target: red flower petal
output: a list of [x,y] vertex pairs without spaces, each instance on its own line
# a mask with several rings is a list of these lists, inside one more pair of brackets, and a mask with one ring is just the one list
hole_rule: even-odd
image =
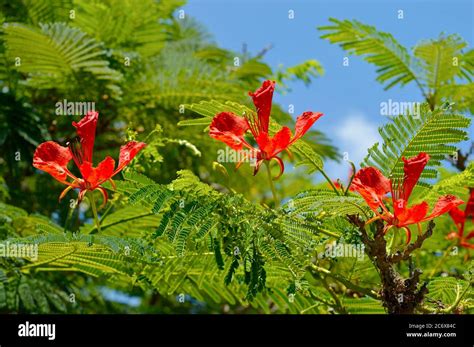
[[239,168],[245,161],[249,160],[252,166],[252,163],[256,163],[256,159],[258,154],[258,151],[256,150],[250,150],[252,151],[243,152],[245,151],[238,152],[240,160],[237,163],[235,167],[235,170],[239,169]]
[[463,211],[457,207],[455,207],[449,211],[449,213],[451,217],[456,224],[463,224],[465,220],[465,215],[464,211]]
[[80,170],[83,177],[85,181],[89,183],[92,189],[94,189],[102,183],[108,180],[114,175],[114,171],[115,163],[114,159],[108,156],[101,162],[100,162],[96,168],[93,167],[91,162],[85,162],[81,165]]
[[460,242],[460,246],[461,246],[465,248],[474,249],[474,244],[471,244],[464,241],[462,241]]
[[252,98],[257,111],[259,124],[258,123],[258,128],[260,132],[264,132],[268,133],[269,120],[271,111],[272,101],[275,85],[274,81],[267,80],[263,82],[261,87],[257,89],[254,93],[250,92],[248,93]]
[[142,142],[132,141],[131,141],[126,144],[122,146],[121,146],[120,150],[119,161],[117,169],[115,171],[112,176],[116,174],[132,161],[139,151],[146,147],[146,144]]
[[405,229],[406,235],[406,242],[405,242],[407,246],[410,243],[411,239],[411,232],[409,228],[405,226],[405,227],[402,228]]
[[291,132],[288,127],[284,127],[272,137],[269,137],[268,133],[260,133],[256,140],[257,143],[261,151],[265,153],[264,159],[268,160],[275,156],[279,153],[284,150],[289,146],[291,137]]
[[384,195],[391,191],[391,185],[390,180],[385,177],[378,169],[372,167],[368,167],[359,170],[354,177],[350,189],[359,193],[365,200],[371,209],[375,211],[381,206]]
[[408,201],[409,196],[410,196],[413,189],[418,181],[421,174],[423,170],[430,158],[427,153],[421,152],[416,156],[408,159],[402,158],[404,162],[404,178],[403,183],[402,194],[397,197]]
[[89,111],[85,117],[81,119],[78,123],[72,121],[72,125],[77,128],[77,133],[80,138],[80,142],[82,147],[82,159],[85,163],[85,161],[92,162],[93,153],[93,149],[95,140],[96,127],[98,119],[98,113],[94,111]]
[[59,203],[69,191],[74,188],[72,185],[68,185],[61,193],[58,199]]
[[52,141],[41,143],[36,149],[33,158],[33,166],[38,169],[47,172],[56,179],[64,183],[68,175],[67,165],[72,158],[72,155],[68,147],[63,147]]
[[295,134],[291,142],[292,143],[296,141],[303,136],[316,121],[323,115],[322,113],[304,112],[303,114],[298,117],[297,118],[295,128]]
[[470,240],[468,239],[474,238],[474,231],[471,231],[465,238],[465,240]]
[[238,116],[230,112],[223,112],[216,115],[211,122],[209,135],[214,138],[225,143],[230,147],[235,150],[241,150],[243,145],[246,145],[246,147],[250,147],[246,142],[243,137],[249,128],[248,123],[246,119]]
[[460,235],[464,234],[463,233],[464,226],[465,220],[465,215],[464,211],[463,211],[457,207],[455,207],[449,211],[449,214],[453,220],[457,228]]
[[97,189],[101,192],[103,197],[103,201],[101,205],[101,208],[104,208],[107,203],[108,199],[108,194],[105,188],[101,187],[97,187],[96,189]]
[[273,136],[272,141],[272,146],[273,148],[270,157],[273,157],[279,153],[284,150],[290,145],[291,137],[291,130],[287,127],[285,126]]
[[275,156],[271,158],[273,159],[271,160],[276,160],[279,166],[280,170],[279,174],[271,179],[276,180],[284,173],[284,164],[281,158]]
[[464,203],[462,200],[452,195],[447,195],[440,197],[436,203],[430,215],[423,219],[423,221],[426,221],[432,219],[441,215]]
[[412,224],[420,223],[426,215],[429,207],[427,203],[423,202],[419,204],[413,205],[411,208],[407,207],[407,203],[405,199],[393,200],[394,215],[397,227],[403,227]]
[[468,218],[470,215],[473,219],[474,222],[474,188],[470,188],[470,196],[467,202],[467,204],[465,210],[465,218]]

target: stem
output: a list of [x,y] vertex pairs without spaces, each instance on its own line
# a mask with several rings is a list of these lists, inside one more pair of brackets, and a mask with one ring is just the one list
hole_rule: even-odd
[[343,314],[347,313],[341,301],[335,292],[329,285],[327,282],[326,277],[322,277],[321,280],[324,287],[329,294],[330,294],[334,301],[336,306],[335,308],[337,312]]
[[327,175],[324,171],[323,169],[319,169],[319,170],[323,176],[328,182],[331,186],[334,191],[335,191],[337,195],[340,195],[340,193],[338,189],[337,189],[332,181]]
[[354,291],[362,293],[375,299],[380,300],[380,298],[378,294],[374,291],[372,289],[368,288],[361,287],[340,276],[336,274],[334,274],[329,270],[318,266],[314,264],[311,264],[311,268],[315,271],[326,275],[341,283],[348,288],[354,290]]
[[96,204],[93,192],[91,192],[88,194],[88,198],[89,200],[91,205],[95,223],[96,227],[98,232],[101,232],[100,223],[98,216]]
[[105,218],[111,210],[112,206],[112,204],[109,204],[109,205],[105,211],[102,215],[100,219],[100,223],[102,224]]
[[275,204],[274,208],[278,208],[279,204],[279,202],[277,196],[276,190],[274,185],[269,162],[265,161],[265,165],[267,169],[267,172],[270,185],[273,197],[274,203]]
[[[108,224],[104,226],[104,230],[106,228],[109,228],[115,225],[127,222],[144,217],[155,215],[152,213],[146,213],[144,214],[143,214],[127,218],[114,222]],[[97,226],[94,226],[90,232],[90,234],[92,234],[96,233]],[[102,223],[104,218],[101,218],[101,223]]]
[[349,181],[346,189],[344,193],[344,195],[348,195],[349,190],[356,173],[356,170],[355,165],[352,161],[348,162],[351,164],[352,170],[352,174]]
[[457,296],[455,301],[450,307],[440,312],[445,313],[452,313],[457,307],[462,299],[471,287],[472,283],[473,285],[472,280],[466,287],[463,291],[462,293],[458,292],[457,291]]
[[435,275],[439,268],[444,262],[451,251],[456,245],[456,244],[449,246],[445,251],[440,259],[434,267],[430,274],[429,278],[431,278]]
[[319,232],[328,236],[333,237],[337,239],[339,239],[341,236],[328,230],[324,229],[318,229]]
[[67,215],[65,222],[64,228],[64,232],[67,232],[68,228],[70,222],[75,209],[77,207],[77,203],[76,203],[73,208],[69,207]]

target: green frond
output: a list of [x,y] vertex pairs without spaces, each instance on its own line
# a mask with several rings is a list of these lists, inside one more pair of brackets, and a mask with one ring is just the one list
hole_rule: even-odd
[[0,217],[2,218],[2,222],[10,222],[15,219],[20,217],[24,217],[28,215],[27,212],[22,209],[12,205],[6,204],[2,202],[0,202],[0,209],[1,213]]
[[346,308],[349,314],[384,314],[385,310],[382,305],[380,301],[374,299],[369,297],[365,297],[361,298],[344,298],[342,302],[344,307]]
[[[220,285],[226,284],[232,287],[241,275],[248,292],[243,296],[253,300],[264,289],[267,273],[267,267],[265,259],[269,258],[284,267],[286,273],[281,280],[286,281],[290,278],[300,279],[304,274],[305,264],[298,260],[288,245],[295,244],[309,251],[311,248],[299,230],[292,231],[286,227],[289,217],[276,218],[263,208],[259,207],[262,219],[248,218],[254,215],[256,206],[245,201],[240,196],[222,195],[203,183],[189,170],[178,171],[178,178],[168,185],[153,184],[151,180],[140,175],[125,173],[125,181],[116,181],[117,190],[125,194],[135,210],[156,216],[154,229],[147,238],[158,250],[165,252],[159,257],[163,261],[176,258],[170,266],[187,265],[182,263],[191,256],[201,260],[211,257],[212,263],[206,263],[206,269],[211,268],[220,273],[219,277]],[[121,223],[119,218],[124,219],[122,209],[113,213],[118,216],[117,229],[112,232],[117,235],[124,227],[129,235],[135,228],[145,229],[137,225]],[[179,276],[179,281],[166,288],[167,295],[185,286],[186,280]],[[115,219],[110,215],[105,218],[102,225],[103,233],[108,234],[108,225]],[[154,274],[151,282],[162,290],[161,278]],[[215,292],[219,293],[221,289],[214,291],[212,286],[205,289],[212,291],[213,300],[219,299]],[[271,226],[281,229],[280,235],[270,234]],[[238,214],[234,206],[240,206]],[[231,218],[223,217],[229,215],[233,210]],[[171,280],[163,273],[166,280]],[[173,266],[172,271],[178,271]],[[231,289],[225,289],[225,294]]]
[[131,170],[129,170],[123,173],[124,177],[127,181],[130,181],[139,184],[146,184],[151,185],[149,184],[153,184],[157,183],[145,175],[138,172]]
[[38,88],[56,88],[60,87],[67,88],[68,82],[77,78],[77,74],[81,72],[89,73],[99,80],[105,80],[110,89],[116,90],[116,83],[120,80],[121,76],[118,72],[110,68],[108,61],[104,59],[104,52],[99,43],[90,38],[83,32],[76,28],[70,28],[65,23],[44,24],[40,30],[20,23],[8,23],[3,26],[5,42],[10,67],[28,75],[27,84]]
[[461,73],[464,78],[470,82],[472,82],[472,78],[474,73],[474,49],[470,49],[470,50],[463,54],[461,60]]
[[[185,108],[205,117],[208,119],[207,125],[209,125],[212,118],[217,114],[221,112],[231,112],[239,116],[243,116],[245,114],[249,114],[254,112],[246,106],[240,104],[235,102],[230,101],[220,102],[216,100],[211,100],[209,101],[200,101],[199,103],[191,104],[185,104]],[[188,125],[184,122],[179,122],[178,125],[181,126]]]
[[[68,271],[81,272],[95,277],[114,274],[125,275],[131,276],[133,272],[133,267],[146,261],[144,245],[137,249],[139,243],[128,240],[121,240],[120,238],[107,236],[93,236],[83,235],[78,238],[72,238],[63,234],[46,234],[22,238],[12,239],[2,242],[5,249],[16,245],[29,246],[33,247],[31,253],[25,253],[25,258],[30,262],[21,267],[21,271],[25,273],[32,271]],[[115,248],[110,248],[111,244]]]
[[313,78],[320,77],[324,75],[324,70],[320,62],[314,60],[308,60],[300,64],[285,68],[281,65],[275,73],[274,78],[279,86],[283,86],[282,89],[285,90],[289,90],[284,83],[287,81],[294,81],[298,80],[303,82],[307,87],[311,82]]
[[342,48],[352,54],[363,56],[366,61],[377,66],[377,81],[384,83],[386,90],[398,84],[404,85],[418,78],[415,72],[416,67],[406,49],[389,33],[378,31],[375,27],[364,24],[355,20],[340,20],[333,18],[329,19],[334,25],[318,27],[319,30],[325,32],[320,38],[326,39],[330,42],[339,44]]
[[366,214],[368,210],[365,207],[363,199],[356,195],[342,196],[337,195],[333,190],[327,189],[314,189],[302,192],[292,199],[287,202],[284,207],[291,215],[312,216],[317,216],[324,212],[326,217],[334,216],[343,216],[353,214]]
[[[196,54],[197,57],[215,59],[223,54],[229,54],[227,50],[220,49],[216,47],[208,52],[205,47],[202,51],[202,56],[200,53],[203,46],[207,46],[212,40],[212,36],[203,25],[193,18],[185,15],[185,18],[173,19],[170,25],[166,27],[167,39],[168,42],[175,47],[181,47],[187,49],[191,48],[200,50]],[[211,57],[214,53],[215,55]]]
[[266,64],[256,59],[252,59],[246,61],[240,66],[235,69],[233,73],[238,79],[242,80],[257,81],[261,78],[264,78],[271,75],[272,71],[270,67]]
[[324,162],[320,155],[317,154],[309,144],[301,140],[300,140],[292,145],[292,149],[300,159],[295,165],[295,167],[306,166],[308,174],[311,174],[318,171],[322,170],[324,166]]
[[21,0],[28,13],[28,20],[34,25],[38,25],[42,23],[63,22],[67,22],[70,18],[70,11],[74,9],[73,0],[58,0],[54,1],[44,0]]
[[[110,0],[104,1],[91,1],[75,0],[76,18],[70,23],[79,28],[90,36],[101,42],[104,42],[108,47],[118,51],[122,64],[127,56],[131,60],[131,64],[138,63],[133,59],[135,55],[131,52],[137,52],[141,58],[149,58],[158,54],[164,46],[166,38],[165,27],[159,19],[168,19],[171,8],[165,9],[155,1],[151,0],[134,1],[128,0],[122,0],[117,7],[115,1]],[[175,6],[179,6],[178,2],[174,1],[171,5]]]
[[[136,237],[145,236],[153,231],[160,218],[155,216],[149,211],[143,208],[146,206],[127,206],[105,216],[101,222],[101,231],[105,235],[111,235],[129,237]],[[88,234],[96,230],[95,225],[87,224],[81,227],[81,232]]]
[[[41,216],[31,215],[26,219],[28,222],[33,224],[34,226],[35,227],[31,228],[34,233],[43,234],[60,234],[64,232],[63,228],[62,228],[45,217]],[[30,236],[26,234],[24,234],[21,235],[24,236]]]
[[435,278],[428,284],[428,288],[429,292],[427,296],[431,302],[439,300],[446,308],[456,303],[456,302],[460,303],[463,298],[474,295],[474,291],[472,288],[472,281],[471,283],[467,281],[451,277],[444,278]]
[[[474,112],[474,84],[472,81],[471,83],[461,84],[447,84],[441,87],[438,91],[438,93],[440,100],[444,100],[453,104],[453,108],[461,112],[467,112],[472,115]],[[474,66],[472,69],[474,70]]]
[[451,113],[449,109],[438,108],[431,112],[426,104],[420,106],[420,114],[407,114],[394,117],[391,122],[378,129],[383,140],[382,144],[377,143],[368,150],[368,154],[361,166],[374,166],[381,170],[385,176],[395,179],[404,178],[402,157],[409,158],[415,156],[422,152],[428,153],[431,158],[421,176],[425,179],[437,178],[436,168],[447,155],[452,154],[456,151],[455,144],[468,139],[468,134],[465,130],[470,126],[470,120],[462,115]]
[[32,278],[23,275],[7,278],[2,276],[2,271],[0,268],[0,312],[35,312],[45,314],[55,312],[67,313],[70,306],[70,299],[68,295],[64,290],[44,279]]
[[130,88],[130,93],[133,101],[145,104],[149,108],[158,108],[173,110],[182,114],[182,105],[193,103],[206,99],[226,100],[231,99],[241,99],[243,83],[235,77],[229,76],[227,69],[209,62],[194,55],[195,51],[192,47],[184,50],[173,45],[167,45],[156,58],[149,62],[150,68],[144,73],[137,76],[136,81]]
[[[431,94],[430,98],[437,98],[439,95],[434,95],[439,89],[447,85],[454,85],[456,77],[465,77],[469,80],[474,75],[474,71],[469,64],[469,60],[465,61],[461,50],[467,46],[466,42],[457,35],[450,35],[445,37],[441,36],[439,39],[426,41],[417,44],[414,50],[414,54],[422,68],[424,73],[420,79],[422,84]],[[438,99],[430,100],[434,105],[438,104]]]
[[468,166],[465,170],[461,172],[448,177],[441,180],[432,185],[431,189],[428,192],[424,189],[419,192],[419,193],[415,191],[416,197],[421,200],[433,203],[441,196],[451,194],[459,197],[463,197],[467,191],[466,187],[474,187],[474,162],[470,162]]

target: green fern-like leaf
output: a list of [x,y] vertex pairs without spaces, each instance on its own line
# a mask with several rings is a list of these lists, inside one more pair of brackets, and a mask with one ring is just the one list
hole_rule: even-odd
[[374,299],[369,297],[364,297],[362,298],[344,298],[343,305],[347,310],[351,314],[381,314],[386,313],[380,301]]
[[351,214],[363,214],[367,213],[367,209],[364,206],[363,199],[355,195],[345,196],[337,195],[333,190],[325,189],[315,189],[302,192],[288,202],[284,207],[286,209],[292,214],[306,216],[311,215],[316,216],[324,212],[330,216],[343,216]]
[[329,18],[333,25],[320,27],[317,29],[327,32],[321,38],[327,39],[332,43],[338,43],[344,49],[354,54],[363,56],[366,61],[378,67],[377,73],[378,75],[377,80],[382,83],[386,83],[385,89],[389,89],[399,83],[403,85],[417,79],[413,62],[405,47],[399,44],[391,34],[378,31],[375,27],[363,24],[355,20],[340,20],[333,18]]
[[41,23],[64,22],[69,20],[70,12],[74,8],[72,0],[60,0],[56,1],[40,0],[22,0],[23,3],[28,13],[28,18],[31,23],[35,25],[39,25]]
[[[166,39],[165,27],[159,20],[160,18],[168,19],[169,13],[169,9],[164,13],[160,12],[160,8],[156,1],[146,0],[138,2],[127,0],[121,1],[120,6],[116,6],[114,1],[91,1],[75,0],[76,17],[72,24],[88,34],[107,44],[107,46],[125,53],[121,58],[124,59],[129,51],[129,59],[131,51],[138,52],[143,58],[147,58],[157,55],[163,47]],[[168,5],[178,6],[180,2],[174,1]]]
[[452,305],[457,301],[463,299],[459,297],[463,295],[466,296],[473,295],[472,284],[467,281],[463,280],[456,279],[451,277],[445,278],[436,278],[431,281],[428,286],[429,292],[428,297],[432,300],[438,300],[447,306]]
[[459,173],[453,175],[441,180],[436,183],[432,185],[431,189],[427,192],[426,189],[421,190],[418,192],[415,191],[415,199],[421,200],[433,203],[442,195],[452,194],[461,197],[466,194],[467,190],[466,187],[470,187],[474,186],[474,162],[471,162],[465,170]]
[[455,83],[455,77],[467,78],[469,81],[474,75],[474,71],[470,65],[469,56],[464,57],[462,51],[467,45],[465,41],[461,39],[458,35],[451,35],[447,36],[442,36],[435,40],[424,41],[418,44],[414,50],[414,54],[419,60],[424,72],[421,80],[423,85],[433,92],[441,88],[445,85]]
[[120,80],[121,76],[118,72],[110,68],[107,60],[103,59],[104,51],[100,48],[100,44],[78,29],[69,27],[63,23],[46,24],[42,26],[41,30],[19,23],[6,23],[3,28],[6,48],[10,66],[29,75],[28,84],[38,88],[51,88],[61,86],[66,88],[68,79],[73,78],[78,72],[82,71],[90,73],[100,80],[107,80],[109,88],[116,89],[115,83]]
[[[21,271],[27,273],[31,271],[75,271],[82,272],[95,277],[114,274],[131,276],[133,272],[133,266],[143,264],[151,259],[146,254],[150,253],[143,245],[139,247],[139,242],[108,236],[94,236],[82,235],[78,237],[71,237],[64,234],[45,234],[6,240],[4,247],[11,247],[18,244],[33,247],[33,251],[25,255],[28,263],[21,267]],[[37,252],[35,256],[35,246]]]
[[468,133],[464,130],[470,126],[470,119],[458,114],[454,114],[444,109],[430,110],[425,103],[421,108],[420,115],[399,115],[391,120],[393,121],[378,129],[383,141],[382,145],[377,143],[369,149],[367,157],[363,161],[362,166],[373,166],[378,168],[388,177],[395,179],[404,178],[402,157],[409,158],[423,152],[428,153],[431,158],[421,176],[423,179],[437,178],[436,168],[447,155],[455,153],[456,149],[454,145],[468,138]]

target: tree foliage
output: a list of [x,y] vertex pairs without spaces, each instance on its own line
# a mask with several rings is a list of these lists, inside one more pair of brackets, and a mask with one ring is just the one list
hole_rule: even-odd
[[[367,221],[374,215],[359,195],[332,181],[324,171],[325,160],[339,160],[338,150],[326,135],[315,129],[293,144],[290,153],[282,158],[292,164],[275,186],[282,206],[273,205],[265,174],[253,176],[248,165],[234,171],[234,163],[216,163],[216,154],[225,147],[208,136],[209,124],[216,114],[227,110],[241,116],[256,114],[245,92],[256,88],[263,79],[276,79],[287,91],[286,82],[320,83],[325,69],[314,59],[274,70],[261,59],[265,53],[233,52],[218,46],[203,26],[192,18],[175,16],[183,1],[122,1],[119,7],[112,1],[63,0],[59,1],[27,0],[2,4],[0,46],[0,159],[2,163],[0,185],[0,251],[14,246],[37,246],[38,257],[0,257],[0,312],[59,313],[159,312],[308,313],[385,313],[382,285],[376,259],[363,249],[360,258],[330,254],[328,244],[369,245],[377,236],[376,226],[367,226],[367,236],[354,221]],[[472,162],[464,171],[456,173],[441,169],[443,159],[470,135],[470,117],[462,113],[472,110],[473,53],[459,36],[450,35],[419,43],[410,54],[393,36],[359,22],[331,19],[332,25],[321,28],[325,38],[377,66],[378,80],[387,88],[416,82],[427,100],[419,115],[401,114],[379,129],[383,141],[370,148],[362,166],[375,166],[393,180],[403,177],[402,159],[425,151],[432,157],[422,176],[426,181],[414,189],[414,200],[434,202],[441,194],[455,193],[465,200],[474,180]],[[51,139],[65,146],[73,137],[71,122],[80,120],[82,114],[58,114],[58,102],[93,102],[100,115],[94,152],[98,157],[115,156],[125,140],[145,141],[148,145],[114,181],[103,185],[111,195],[106,207],[99,211],[100,227],[94,222],[91,204],[86,201],[77,206],[74,190],[58,203],[58,197],[63,186],[30,165],[37,144]],[[437,265],[441,254],[454,245],[445,235],[456,227],[447,217],[440,217],[425,247],[410,255],[417,264],[434,272],[421,275],[429,291],[417,312],[444,313],[473,311],[472,277],[463,260],[470,260],[469,250],[459,249],[459,255]],[[278,105],[273,105],[270,136],[284,126],[294,127],[296,121]],[[386,235],[388,256],[395,257],[406,250],[397,232]],[[114,302],[109,291],[140,299],[138,306]],[[396,269],[401,275],[412,276],[409,266],[401,261]],[[315,183],[315,174],[322,173],[328,182]]]

